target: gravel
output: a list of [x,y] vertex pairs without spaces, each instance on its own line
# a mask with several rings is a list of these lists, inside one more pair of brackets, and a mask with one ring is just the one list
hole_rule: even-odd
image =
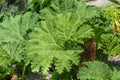
[[85,4],[89,5],[93,5],[98,6],[102,6],[110,2],[109,0],[96,0],[94,1],[90,1]]

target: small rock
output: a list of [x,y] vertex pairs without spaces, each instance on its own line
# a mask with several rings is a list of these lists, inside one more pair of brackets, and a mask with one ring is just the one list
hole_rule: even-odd
[[89,5],[93,5],[98,6],[102,6],[110,2],[109,0],[97,0],[95,1],[90,1],[85,4]]
[[12,80],[18,80],[18,79],[17,75],[13,75],[11,79]]
[[110,56],[108,57],[108,61],[116,61],[114,62],[119,61],[120,61],[120,55],[116,56]]

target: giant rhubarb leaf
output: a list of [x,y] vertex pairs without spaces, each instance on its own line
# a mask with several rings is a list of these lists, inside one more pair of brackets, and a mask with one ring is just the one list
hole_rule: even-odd
[[77,75],[80,80],[88,80],[86,79],[91,80],[107,80],[111,77],[110,73],[111,75],[111,71],[108,65],[103,63],[104,62],[100,62],[94,61],[96,62],[87,62],[85,63],[86,67],[84,67],[80,68],[78,74]]
[[36,23],[36,22],[38,18],[37,17],[36,18],[37,14],[33,16],[34,13],[30,12],[27,12],[27,13],[19,15],[7,17],[3,20],[4,21],[0,23],[0,43],[1,47],[0,54],[1,55],[0,60],[2,60],[2,63],[1,61],[0,66],[4,65],[2,64],[7,65],[11,65],[11,63],[17,62],[21,62],[19,61],[23,60],[23,55],[25,55],[24,52],[24,43],[26,35],[27,31],[26,33],[27,30],[33,28],[31,27],[35,27],[34,24],[38,25]]
[[[51,0],[51,2],[49,6],[44,9],[41,10],[40,13],[41,18],[40,27],[36,28],[34,28],[34,31],[29,34],[29,39],[26,43],[27,59],[26,61],[30,62],[31,60],[31,66],[33,71],[39,71],[40,67],[45,73],[51,66],[51,64],[55,65],[55,69],[56,69],[58,73],[62,73],[64,70],[69,71],[70,71],[72,65],[78,65],[79,61],[79,54],[83,51],[78,44],[82,44],[84,41],[82,40],[86,38],[90,38],[95,35],[94,34],[92,30],[91,26],[85,24],[83,23],[87,21],[87,19],[90,19],[98,15],[98,14],[94,7],[88,7],[80,1],[76,0]],[[90,15],[89,16],[89,11],[92,11]]]
[[26,49],[28,52],[27,57],[28,61],[31,60],[31,66],[33,71],[39,71],[40,67],[45,73],[51,66],[51,64],[54,64],[56,69],[58,73],[62,73],[65,70],[70,71],[72,65],[78,65],[79,61],[79,52],[80,54],[83,50],[76,44],[84,41],[81,39],[88,38],[89,38],[94,35],[90,26],[81,26],[80,30],[79,28],[78,30],[79,24],[79,23],[72,20],[71,15],[71,13],[65,13],[63,14],[57,14],[56,16],[54,15],[52,16],[51,14],[45,21],[41,21],[40,26],[40,28],[35,28],[33,32],[29,34],[29,40],[25,43],[27,44]]
[[41,66],[43,71],[47,71],[53,62],[54,63],[55,63],[56,68],[59,73],[62,73],[65,68],[68,72],[70,70],[72,65],[75,64],[76,66],[79,62],[79,55],[77,55],[83,51],[80,47],[79,49],[78,46],[72,39],[73,32],[74,34],[76,30],[75,26],[71,26],[74,25],[70,23],[70,15],[69,13],[67,14],[59,14],[56,16],[52,18],[49,18],[49,20],[43,21],[41,23],[40,28],[35,28],[33,32],[30,34],[29,39],[30,39],[27,43],[27,48],[26,46],[28,53],[28,59],[32,59],[31,66],[32,64],[32,70],[35,71],[39,71],[39,69]]
[[106,64],[102,62],[96,61],[92,62],[85,62],[84,64],[85,66],[80,68],[78,73],[77,74],[78,79],[83,80],[119,80],[120,78],[119,74],[120,76],[120,71],[114,68],[112,69]]
[[102,35],[101,36],[101,43],[99,44],[101,49],[102,49],[104,53],[109,55],[114,56],[120,54],[120,40],[116,35],[112,34],[104,34]]
[[[25,35],[27,30],[32,27],[35,27],[35,20],[37,22],[38,17],[37,14],[35,14],[31,12],[28,12],[23,15],[19,15],[15,16],[6,17],[4,21],[0,23],[0,35],[1,33],[0,38],[0,42],[3,42],[16,41],[24,40],[24,35]],[[33,16],[34,14],[34,18]]]
[[[67,40],[64,39],[66,39],[64,35],[64,32],[63,34],[59,34],[59,35],[57,34],[61,31],[58,29],[54,29],[58,31],[58,33],[54,33],[54,31],[51,31],[50,33],[51,28],[50,30],[45,30],[42,28],[43,29],[36,28],[34,32],[30,34],[30,39],[27,43],[27,44],[26,48],[28,52],[27,57],[28,59],[32,60],[31,62],[32,70],[35,71],[39,71],[39,68],[42,67],[42,69],[45,73],[49,68],[50,66],[51,68],[51,64],[55,63],[56,68],[59,73],[62,73],[65,68],[68,72],[70,70],[72,65],[75,64],[76,66],[79,62],[79,55],[77,55],[83,51],[81,48],[77,48],[77,45],[71,41]],[[45,27],[45,26],[43,27],[49,29],[48,28],[47,26]],[[70,46],[65,46],[65,45],[69,45]]]

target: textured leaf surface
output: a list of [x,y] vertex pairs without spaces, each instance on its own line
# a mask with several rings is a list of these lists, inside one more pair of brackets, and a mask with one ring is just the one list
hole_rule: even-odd
[[102,62],[98,62],[96,61],[94,62],[87,62],[85,63],[86,67],[84,67],[80,68],[78,74],[77,75],[80,80],[88,80],[86,79],[91,80],[109,80],[109,79],[111,76],[111,71],[108,65]]
[[112,75],[111,80],[119,80],[120,79],[120,75],[119,77],[120,74],[120,71],[119,71],[115,69],[114,68],[113,77]]
[[21,62],[19,61],[23,60],[23,55],[26,55],[22,53],[24,53],[24,42],[26,35],[27,30],[33,28],[31,27],[35,27],[35,23],[37,27],[37,24],[34,22],[36,22],[38,18],[37,17],[36,18],[37,14],[33,16],[34,13],[30,12],[27,12],[27,13],[19,15],[7,17],[4,18],[6,19],[2,20],[4,21],[0,23],[0,35],[1,33],[0,37],[1,49],[2,51],[0,52],[1,58],[0,56],[0,60],[2,60],[0,64],[1,67],[3,65],[10,66],[15,62]]
[[[66,40],[60,37],[63,36],[59,34],[59,36],[51,35],[52,31],[51,33],[47,32],[44,31],[40,29],[35,29],[38,31],[35,31],[35,32],[31,34],[31,38],[27,43],[27,51],[29,51],[27,57],[28,55],[28,59],[32,59],[32,63],[31,61],[33,71],[39,71],[39,69],[42,65],[42,70],[45,71],[47,71],[49,67],[50,67],[53,62],[53,60],[54,60],[56,67],[57,71],[60,73],[62,73],[64,69],[64,68],[68,70],[69,71],[71,67],[72,64],[76,64],[76,66],[79,62],[79,58],[78,54],[82,52],[84,50],[80,49],[74,49],[75,47],[76,46],[70,43],[69,44],[69,45],[73,45],[74,46],[66,47],[64,45],[66,41],[64,41]],[[62,44],[60,44],[56,42],[60,42]]]
[[[40,15],[42,19],[42,20],[40,23],[40,27],[38,28],[34,28],[34,30],[33,32],[29,34],[29,39],[26,43],[26,51],[28,52],[27,55],[27,59],[26,61],[30,62],[31,60],[31,66],[33,71],[39,71],[40,67],[45,73],[51,66],[51,64],[54,64],[56,69],[58,73],[62,73],[64,70],[69,71],[70,71],[72,65],[77,65],[79,62],[79,55],[83,50],[79,47],[78,43],[81,44],[85,41],[82,40],[86,38],[90,38],[95,35],[94,34],[92,30],[91,26],[87,25],[83,25],[83,24],[87,19],[92,18],[98,15],[97,10],[96,12],[95,7],[91,7],[89,8],[84,4],[80,4],[83,3],[77,0],[52,0],[50,6],[40,11],[41,14]],[[89,10],[94,12],[92,13],[89,16]]]
[[116,36],[112,34],[103,34],[101,37],[102,40],[100,44],[102,45],[100,45],[102,50],[103,50],[105,54],[112,55],[116,55],[120,54],[120,39]]
[[7,55],[6,53],[2,48],[1,46],[0,48],[0,56],[1,54],[0,59],[0,63],[1,61],[0,66],[4,67],[8,67],[6,66],[10,65],[10,60],[7,60],[8,53]]
[[2,42],[17,41],[24,40],[24,37],[23,37],[28,29],[34,26],[33,23],[34,25],[36,20],[37,22],[37,17],[36,19],[37,13],[32,19],[32,13],[30,12],[28,12],[23,15],[18,15],[13,17],[13,16],[8,17],[1,23],[0,24],[0,34],[3,34],[1,35],[0,36],[0,41]]
[[16,41],[20,39],[22,39],[22,38],[19,31],[19,25],[20,17],[22,16],[18,15],[20,16],[16,16],[14,19],[12,15],[11,17],[6,19],[1,23],[0,24],[0,34],[3,34],[1,35],[0,36],[0,40],[2,41],[9,42],[7,41],[12,41],[12,40]]
[[83,63],[85,64],[85,66],[80,68],[78,73],[77,74],[77,78],[81,80],[119,80],[120,78],[119,74],[120,76],[120,71],[114,68],[115,69],[112,69],[106,64],[102,62],[96,61],[92,62],[87,62]]

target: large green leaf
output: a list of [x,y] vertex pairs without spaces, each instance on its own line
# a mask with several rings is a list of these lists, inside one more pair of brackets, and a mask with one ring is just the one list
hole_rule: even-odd
[[[0,38],[0,42],[3,42],[16,41],[24,40],[24,37],[23,37],[26,33],[26,31],[30,28],[32,27],[30,26],[35,27],[35,24],[38,25],[34,22],[37,21],[38,18],[36,17],[38,17],[37,14],[35,14],[31,12],[28,12],[23,15],[12,16],[8,17],[1,23],[0,24],[0,35],[1,33]],[[34,14],[34,18],[33,16]]]
[[[89,19],[93,18],[97,16],[99,16],[100,12],[99,14],[100,11],[97,10],[100,10],[96,7],[87,6],[84,2],[77,0],[51,0],[51,2],[49,6],[47,8],[43,9],[40,11],[42,15],[43,13],[44,17],[48,18],[50,15],[49,16],[49,10],[52,14],[53,15],[56,13],[60,13],[71,12],[73,14],[72,17],[73,18],[74,18],[76,22],[79,20],[82,22],[84,22],[88,20]],[[46,14],[47,12],[48,14]]]
[[112,56],[120,54],[120,39],[116,36],[112,34],[104,34],[102,35],[101,36],[101,43],[99,43],[100,47],[104,52],[104,53],[110,55],[114,55]]
[[[9,43],[2,45],[3,50],[7,52],[3,54],[6,54],[7,55],[6,58],[8,61],[9,62],[10,60],[11,64],[13,62],[17,62],[15,61],[20,62],[22,59],[23,61],[23,52],[24,54],[23,42],[9,42]],[[0,52],[0,54],[1,54],[1,53]],[[5,57],[4,58],[5,60]]]
[[0,66],[4,67],[8,67],[6,66],[10,65],[10,60],[6,59],[8,58],[8,54],[1,48],[3,47],[0,47],[0,56],[1,54],[0,59]]
[[120,74],[120,70],[119,72],[118,70],[114,68],[113,74],[111,78],[111,80],[119,80],[120,79],[120,75],[119,77]]
[[[62,73],[64,69],[64,68],[68,71],[69,71],[72,65],[73,64],[77,65],[79,62],[79,58],[78,54],[82,52],[83,50],[80,48],[77,49],[75,44],[72,44],[72,42],[67,43],[66,42],[63,36],[63,39],[60,37],[64,35],[60,34],[57,36],[55,36],[57,33],[54,35],[53,34],[49,32],[45,32],[44,30],[40,29],[36,29],[34,33],[31,33],[30,38],[31,39],[27,42],[27,46],[26,47],[28,52],[27,57],[28,59],[32,59],[31,63],[32,67],[32,70],[35,71],[39,71],[39,68],[42,67],[42,69],[45,73],[47,71],[53,62],[54,60],[56,68],[59,73]],[[65,44],[66,43],[66,45],[70,45],[69,47],[65,46],[67,47],[64,46]],[[58,43],[59,42],[61,43]]]
[[22,42],[21,44],[16,42],[17,43],[13,42],[11,42],[9,43],[5,44],[7,43],[1,44],[0,51],[0,56],[1,54],[0,59],[0,70],[1,68],[0,73],[1,75],[8,74],[10,74],[12,72],[11,70],[12,66],[16,63],[14,62],[22,62],[20,61],[24,59],[23,56],[23,51],[24,53],[23,48]]
[[25,55],[24,52],[24,42],[27,36],[27,32],[29,29],[33,29],[32,28],[37,26],[37,23],[35,22],[38,22],[38,15],[34,13],[30,12],[27,12],[27,13],[19,15],[14,16],[6,17],[5,18],[0,24],[0,43],[2,51],[0,52],[1,58],[0,56],[0,60],[2,60],[0,64],[0,66],[4,66],[4,65],[8,66],[12,66],[14,62],[21,62],[22,59],[23,61],[23,55]]
[[91,80],[108,80],[109,79],[111,75],[111,71],[108,65],[101,62],[94,61],[96,62],[87,62],[85,63],[86,67],[84,67],[80,68],[78,74],[77,75],[80,80],[88,80],[86,79]]
[[[68,72],[70,69],[72,64],[76,64],[76,66],[79,62],[79,58],[78,54],[82,52],[83,50],[77,47],[77,45],[74,41],[73,39],[73,42],[71,38],[73,34],[76,30],[76,26],[72,26],[72,25],[73,24],[69,23],[70,19],[69,16],[71,16],[67,13],[68,14],[59,14],[56,16],[52,18],[47,19],[49,20],[43,21],[41,23],[40,28],[35,28],[34,32],[30,34],[29,40],[30,39],[27,43],[27,48],[26,46],[28,53],[28,59],[32,59],[32,67],[33,71],[39,71],[39,69],[42,65],[42,70],[45,71],[47,71],[50,66],[51,63],[52,65],[54,58],[55,60],[55,62],[56,68],[59,73],[62,73],[64,69],[65,68]],[[35,57],[37,58],[34,58]]]
[[77,78],[81,80],[119,80],[120,79],[119,74],[120,76],[120,71],[114,68],[115,69],[112,69],[106,64],[102,62],[96,61],[92,62],[85,62],[84,64],[85,66],[80,68],[78,73],[77,74]]
[[[54,64],[56,69],[58,73],[62,73],[64,70],[69,71],[70,71],[72,65],[77,65],[79,62],[79,55],[83,50],[79,47],[78,43],[81,44],[85,41],[82,41],[86,38],[90,38],[95,35],[94,34],[92,30],[91,26],[82,24],[88,19],[98,15],[97,11],[96,11],[94,7],[89,7],[89,8],[84,4],[79,4],[83,2],[81,2],[77,0],[52,0],[50,6],[47,8],[41,10],[40,15],[42,19],[42,20],[40,23],[40,27],[38,28],[34,28],[34,30],[33,32],[29,34],[29,39],[26,43],[27,58],[26,60],[28,63],[31,62],[31,66],[33,71],[39,71],[41,67],[41,69],[45,72],[51,67],[51,64]],[[89,10],[94,12],[92,13],[89,16]],[[71,7],[76,6],[73,8]],[[85,15],[83,14],[84,12],[85,14]],[[96,12],[97,14],[95,14]]]
[[20,18],[22,16],[18,15],[20,16],[14,16],[16,17],[11,16],[11,17],[6,19],[1,23],[0,24],[0,34],[3,34],[1,35],[0,36],[0,41],[7,42],[11,41],[15,41],[23,39],[23,38],[20,34],[19,26]]

